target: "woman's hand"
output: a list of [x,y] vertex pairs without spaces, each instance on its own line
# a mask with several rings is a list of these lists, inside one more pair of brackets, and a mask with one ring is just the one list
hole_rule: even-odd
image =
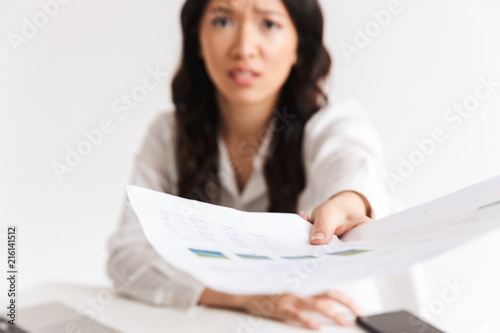
[[336,290],[331,290],[311,297],[303,298],[291,293],[272,295],[234,295],[217,292],[207,288],[202,295],[198,304],[220,307],[239,309],[252,314],[285,322],[292,322],[304,327],[317,330],[321,329],[320,324],[314,321],[305,311],[317,312],[343,326],[352,325],[354,322],[343,315],[337,312],[336,307],[340,304],[348,308],[351,312],[357,316],[361,316],[361,311],[355,303],[341,292]]
[[305,212],[300,212],[299,215],[314,225],[310,241],[311,245],[319,245],[328,244],[332,239],[334,235],[339,236],[352,229],[362,224],[367,223],[373,220],[368,216],[371,215],[371,208],[365,197],[355,192],[349,191],[345,191],[334,196],[314,209],[310,217]]
[[345,295],[339,291],[335,290],[330,290],[326,292],[311,297],[303,298],[291,293],[275,295],[266,295],[248,296],[244,304],[244,308],[247,312],[258,315],[275,319],[284,322],[292,322],[309,329],[320,330],[322,326],[312,319],[305,311],[311,311],[319,313],[325,317],[331,319],[338,324],[344,326],[348,326],[354,324],[354,322],[335,310],[338,304],[345,306],[357,316],[361,316],[361,311],[355,303]]

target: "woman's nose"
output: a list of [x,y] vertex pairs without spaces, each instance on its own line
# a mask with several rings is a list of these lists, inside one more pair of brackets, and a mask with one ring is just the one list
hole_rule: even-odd
[[234,39],[232,50],[232,56],[236,58],[249,58],[253,57],[257,54],[258,50],[257,42],[258,38],[256,35],[255,27],[249,22],[244,22],[237,30],[235,34]]

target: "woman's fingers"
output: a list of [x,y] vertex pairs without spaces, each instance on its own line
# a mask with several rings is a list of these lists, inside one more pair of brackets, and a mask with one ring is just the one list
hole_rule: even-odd
[[347,222],[337,227],[334,233],[335,235],[339,236],[354,228],[364,224],[369,223],[373,221],[372,219],[366,216],[358,216],[360,217],[352,218],[348,219]]
[[336,313],[330,317],[338,324],[342,326],[350,326],[354,324],[354,321],[350,320],[345,316],[344,315],[339,313]]
[[351,299],[343,293],[337,290],[328,290],[327,292],[314,296],[316,298],[327,298],[335,301],[343,305],[352,311],[352,313],[356,315],[357,316],[361,316],[362,314],[361,310],[357,304]]
[[[258,315],[271,318],[285,322],[290,321],[298,324],[303,327],[316,330],[321,329],[321,325],[313,320],[303,311],[296,305],[300,302],[300,297],[297,296],[291,293],[276,295],[261,295],[250,297],[250,299],[244,307],[249,312]],[[256,306],[261,302],[271,302],[274,304],[269,312],[263,313],[260,306]]]
[[251,302],[244,308],[249,312],[277,319],[284,322],[290,321],[298,324],[306,328],[317,330],[321,329],[321,325],[315,321],[307,314],[305,310],[317,312],[328,318],[332,319],[336,323],[343,326],[353,325],[353,321],[335,310],[335,302],[339,303],[345,306],[358,316],[360,316],[361,312],[355,303],[345,295],[339,291],[335,290],[329,290],[324,293],[310,297],[304,298],[298,296],[292,293],[283,294],[271,301],[276,305],[271,312],[265,315],[255,309],[255,303],[270,300],[271,296],[265,295],[260,295]]
[[313,320],[307,315],[304,312],[290,304],[283,307],[280,311],[279,315],[282,320],[290,320],[299,324],[307,328],[317,330],[321,329],[321,325]]
[[298,306],[307,309],[315,311],[320,313],[326,317],[331,319],[338,324],[344,326],[351,325],[354,323],[343,315],[337,312],[334,305],[331,301],[325,298],[324,299],[318,298],[308,298],[298,301]]
[[313,212],[312,218],[313,227],[311,235],[310,242],[313,245],[320,245],[327,244],[330,242],[334,235],[335,230],[345,222],[341,219],[339,220],[336,216],[325,210],[321,210],[317,212]]
[[308,214],[303,211],[300,211],[298,215],[307,221],[310,222],[310,218],[309,218]]

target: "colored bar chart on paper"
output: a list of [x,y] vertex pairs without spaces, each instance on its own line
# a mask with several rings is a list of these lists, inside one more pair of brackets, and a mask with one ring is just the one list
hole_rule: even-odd
[[230,259],[223,254],[224,253],[213,251],[208,251],[196,249],[189,248],[189,250],[196,254],[196,255],[200,257],[219,258]]
[[338,252],[328,253],[328,255],[336,255],[347,256],[359,254],[367,252],[369,252],[372,250],[360,250],[353,249],[349,250],[341,251]]
[[266,256],[255,255],[241,254],[235,254],[238,256],[245,259],[271,259],[270,257]]

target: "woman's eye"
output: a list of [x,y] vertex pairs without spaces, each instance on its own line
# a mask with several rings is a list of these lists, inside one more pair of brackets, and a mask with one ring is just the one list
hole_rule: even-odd
[[271,21],[267,20],[268,21],[264,21],[263,26],[264,24],[264,27],[272,29],[273,28],[280,28],[278,27],[280,26],[275,23]]
[[230,22],[229,19],[221,17],[222,18],[217,18],[213,20],[213,25],[217,26],[219,25],[224,26],[228,23]]

